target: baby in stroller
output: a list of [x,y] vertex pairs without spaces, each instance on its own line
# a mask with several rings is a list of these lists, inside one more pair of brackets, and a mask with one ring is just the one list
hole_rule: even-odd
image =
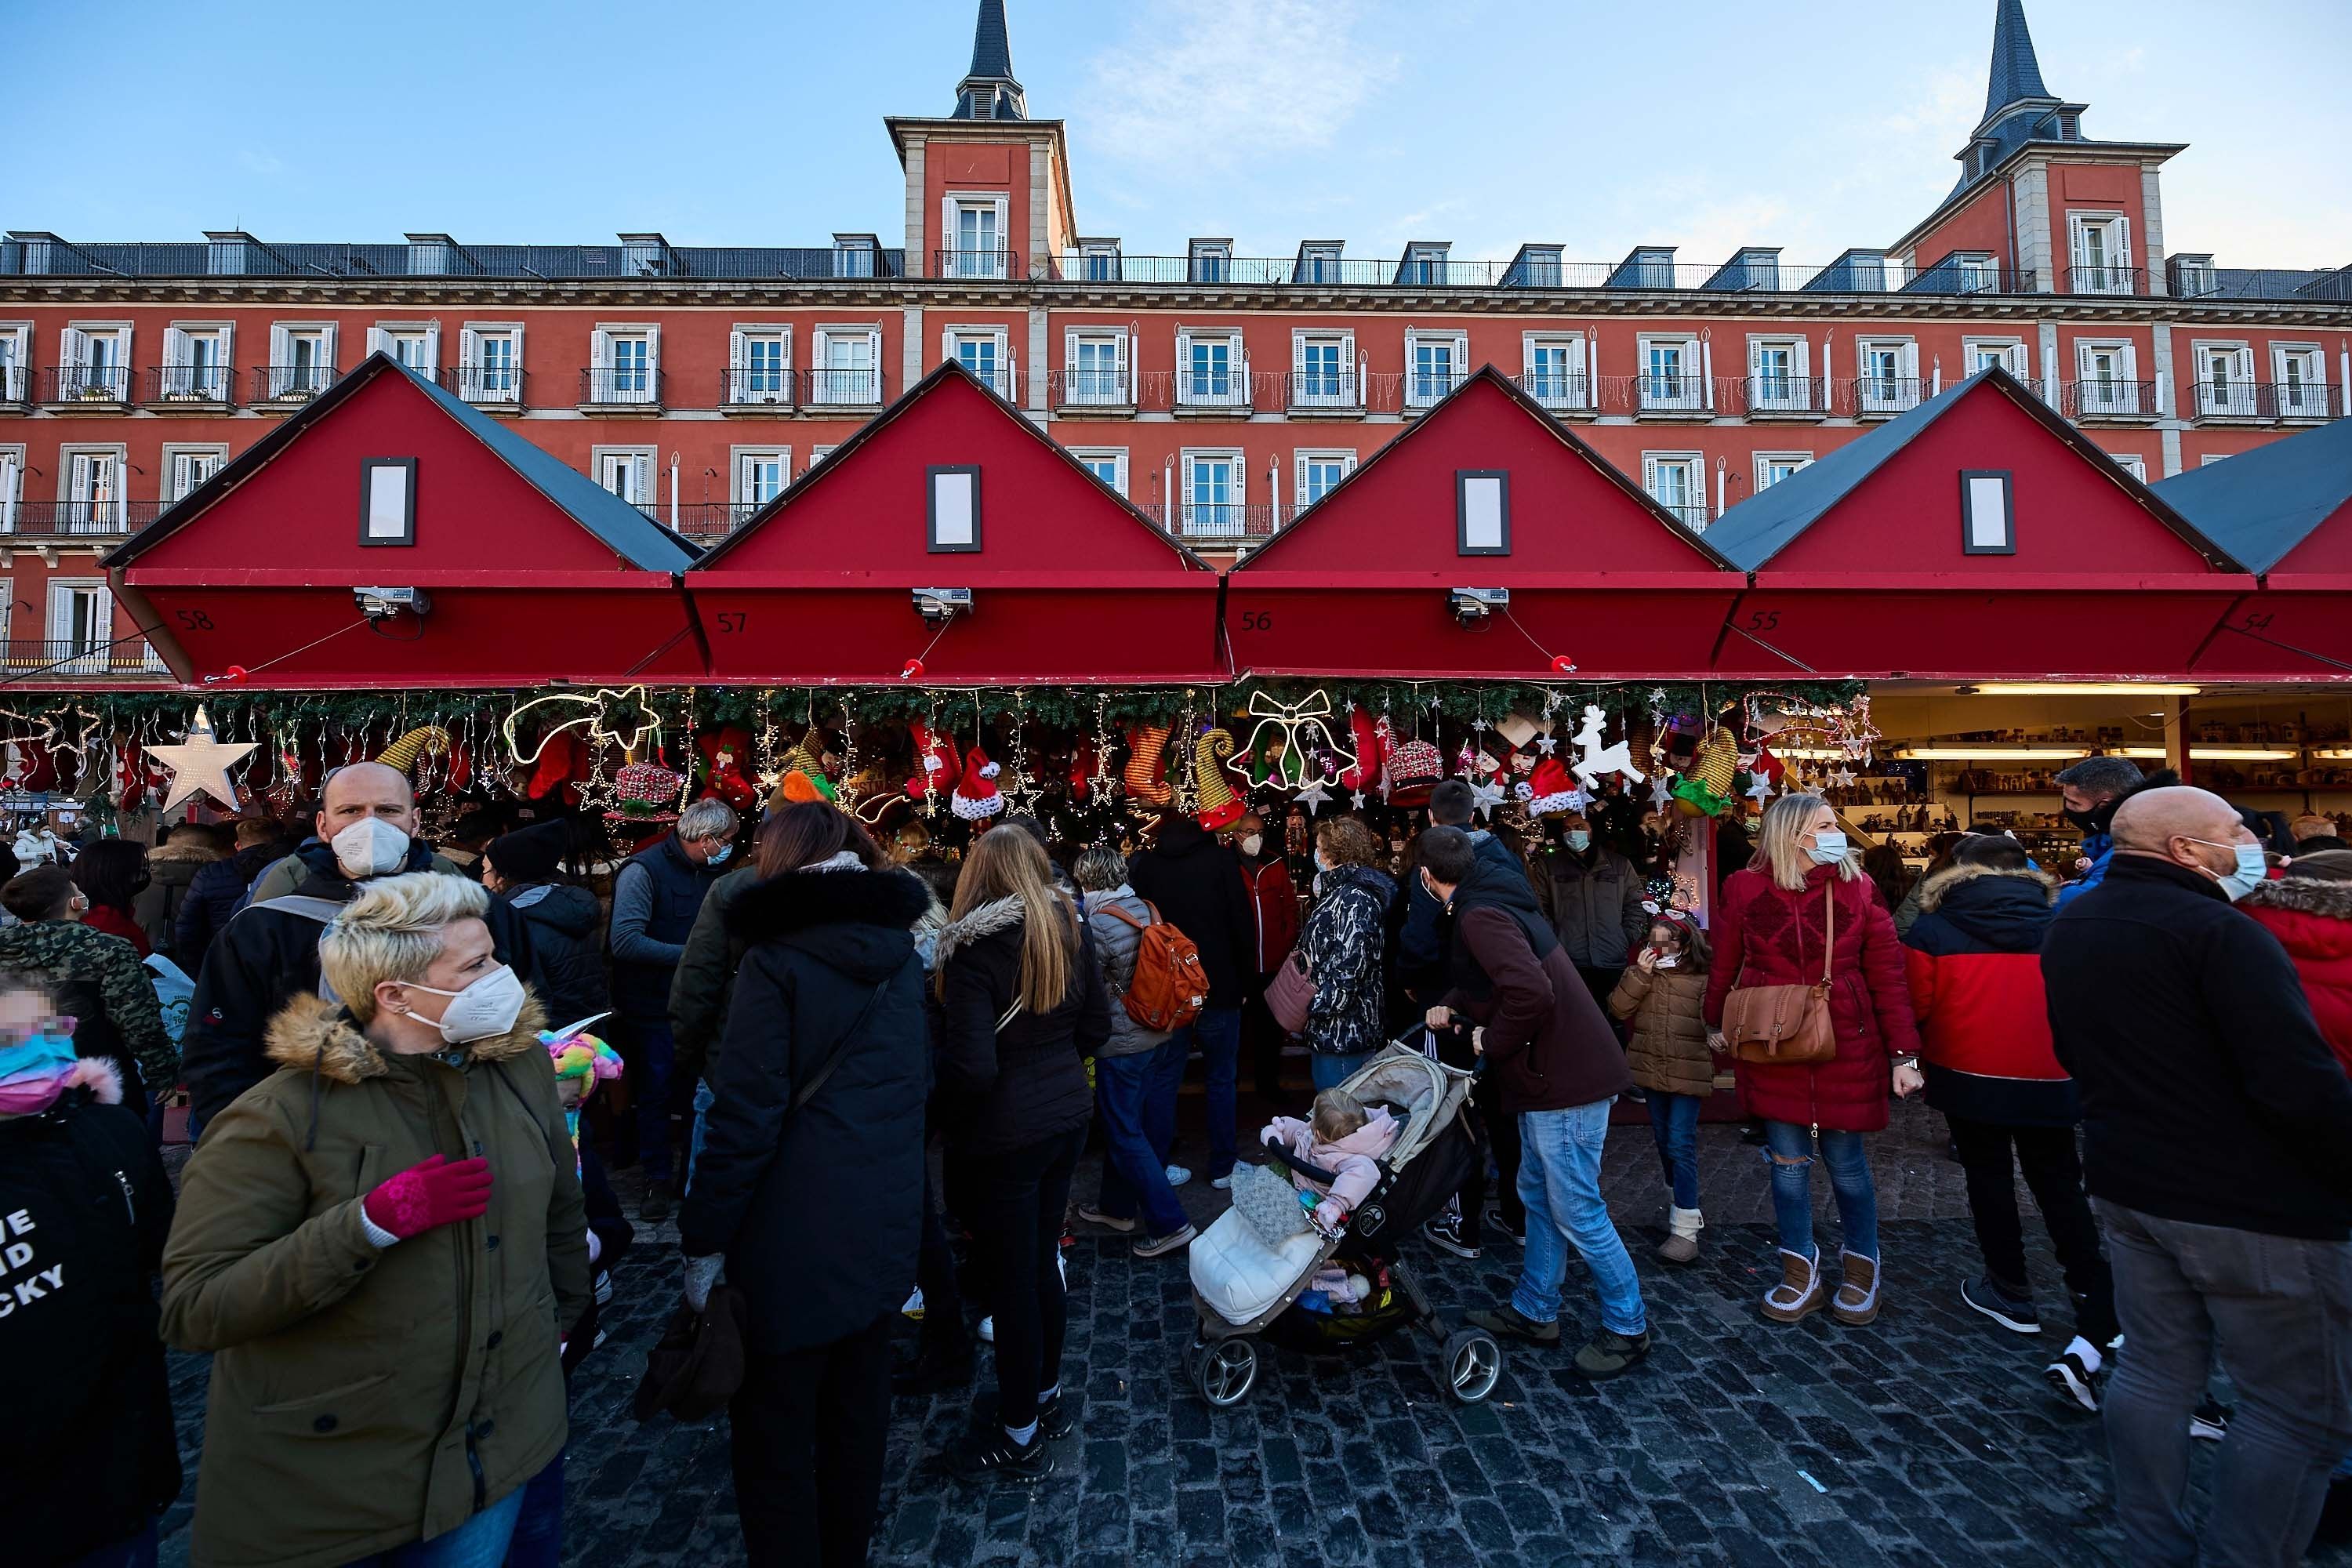
[[1261,1143],[1280,1143],[1296,1158],[1331,1173],[1336,1179],[1327,1184],[1294,1171],[1292,1180],[1300,1192],[1321,1194],[1314,1213],[1315,1224],[1327,1236],[1336,1236],[1345,1227],[1353,1210],[1376,1188],[1381,1174],[1376,1162],[1389,1154],[1402,1128],[1384,1105],[1368,1108],[1345,1089],[1334,1088],[1319,1091],[1313,1103],[1310,1121],[1277,1116],[1261,1131]]

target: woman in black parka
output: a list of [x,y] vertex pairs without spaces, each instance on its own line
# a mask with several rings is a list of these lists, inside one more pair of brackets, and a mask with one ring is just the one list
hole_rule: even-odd
[[747,1376],[730,1407],[734,1477],[749,1558],[754,1563],[863,1564],[877,1510],[889,1409],[892,1327],[915,1279],[923,1197],[924,1105],[931,1073],[919,961],[910,929],[930,902],[918,879],[887,867],[870,837],[830,802],[790,805],[761,828],[755,857],[761,879],[740,894],[729,913],[730,930],[746,942],[717,1068],[704,1150],[679,1223],[689,1305],[700,1309],[719,1269],[748,1299]]

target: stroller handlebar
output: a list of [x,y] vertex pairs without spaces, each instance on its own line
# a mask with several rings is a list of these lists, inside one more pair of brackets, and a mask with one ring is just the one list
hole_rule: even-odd
[[1338,1174],[1296,1156],[1277,1143],[1269,1143],[1263,1145],[1276,1161],[1294,1172],[1328,1186],[1339,1179]]

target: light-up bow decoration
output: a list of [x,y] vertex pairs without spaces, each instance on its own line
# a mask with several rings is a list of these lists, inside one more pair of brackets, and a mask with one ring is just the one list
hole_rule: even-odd
[[1273,725],[1282,741],[1284,750],[1273,766],[1268,782],[1293,790],[1309,782],[1308,744],[1320,746],[1315,781],[1328,784],[1337,781],[1341,772],[1356,764],[1355,753],[1339,746],[1328,724],[1334,711],[1328,693],[1318,688],[1296,703],[1284,703],[1263,691],[1252,691],[1244,716],[1257,720],[1243,750],[1255,754],[1265,728]]

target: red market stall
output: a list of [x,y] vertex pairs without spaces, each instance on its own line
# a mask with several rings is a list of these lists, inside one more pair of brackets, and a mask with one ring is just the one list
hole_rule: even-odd
[[952,360],[926,378],[700,560],[685,576],[689,598],[708,644],[710,677],[722,681],[811,686],[898,684],[1002,686],[1218,683],[1231,677],[1216,637],[1219,576]]
[[504,687],[572,681],[675,680],[700,675],[704,659],[677,579],[694,555],[686,542],[502,424],[379,353],[341,379],[113,552],[106,562],[117,593],[181,681],[310,688]]
[[2233,604],[2195,660],[2195,675],[2233,680],[2342,680],[2352,677],[2352,418],[2338,421],[2173,477],[2153,487],[2156,493],[2260,575],[2260,588]]
[[1562,679],[1600,680],[1705,677],[1717,634],[1745,582],[1724,557],[1491,366],[1486,366],[1228,574],[1225,623],[1236,666],[1257,675],[1414,679]]
[[2000,368],[1984,371],[1728,510],[1707,532],[1707,542],[1753,576],[1726,624],[1713,668],[1727,679],[1767,679],[1808,676],[1934,679],[2181,679],[2232,601],[2255,586],[2243,565]]

